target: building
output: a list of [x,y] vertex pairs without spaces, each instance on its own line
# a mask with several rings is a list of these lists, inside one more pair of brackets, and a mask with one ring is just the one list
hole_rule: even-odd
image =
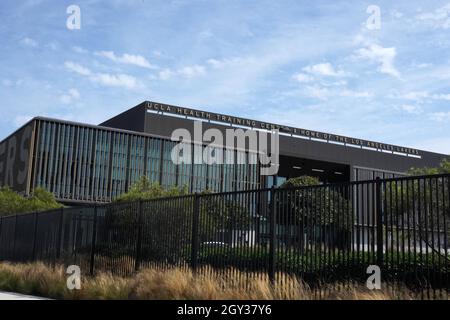
[[[102,123],[98,126],[40,117],[31,120],[0,143],[0,185],[7,185],[24,194],[28,194],[39,185],[54,193],[58,200],[67,204],[83,204],[108,202],[125,191],[138,179],[144,175],[164,186],[187,186],[191,192],[207,189],[218,191],[244,190],[279,185],[288,178],[303,175],[317,176],[323,182],[355,181],[372,179],[376,177],[391,177],[401,175],[411,167],[437,166],[446,155],[404,147],[298,128],[153,102],[144,102]],[[223,132],[226,128],[240,128],[264,131],[279,129],[279,140],[280,166],[277,176],[260,176],[259,164],[174,164],[171,159],[171,150],[177,142],[170,139],[173,131],[179,127],[194,133],[194,120],[202,121],[204,130],[215,128]],[[224,155],[248,158],[253,156],[251,152],[240,150],[225,150]]]

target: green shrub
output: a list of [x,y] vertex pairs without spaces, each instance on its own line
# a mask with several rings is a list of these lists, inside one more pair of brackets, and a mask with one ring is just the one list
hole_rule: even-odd
[[180,188],[176,187],[172,187],[167,189],[162,186],[158,183],[152,182],[145,176],[143,176],[136,183],[132,185],[128,192],[124,193],[118,197],[113,201],[118,202],[128,202],[140,200],[149,200],[157,198],[168,197],[173,197],[177,196],[186,195],[188,192],[187,186]]
[[22,213],[37,212],[60,208],[63,207],[55,199],[52,193],[49,192],[42,188],[36,188],[32,194],[28,197],[25,197],[19,194],[8,187],[2,187],[0,190],[0,216],[16,214]]

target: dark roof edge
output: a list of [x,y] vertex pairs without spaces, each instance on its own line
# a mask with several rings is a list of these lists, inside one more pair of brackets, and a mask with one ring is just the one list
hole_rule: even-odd
[[[346,138],[360,140],[368,142],[372,142],[382,144],[403,148],[407,148],[419,151],[421,153],[426,154],[430,154],[448,157],[450,156],[450,154],[444,154],[411,147],[402,146],[394,144],[380,142],[366,139],[350,137],[349,136],[339,135]],[[186,109],[191,110],[195,112],[207,112],[218,115],[229,117],[239,118],[241,117],[227,115],[211,111],[207,111],[176,105],[147,100],[142,103],[147,106],[150,104],[158,104],[173,107]],[[254,121],[260,122],[264,122],[264,123],[287,127],[287,126],[277,124],[269,122],[258,120]],[[164,112],[163,110],[162,114],[170,115],[175,113],[169,112]],[[227,123],[223,121],[223,125],[227,125]],[[313,130],[308,131],[314,131],[318,132],[319,131]],[[293,137],[297,136],[294,133]],[[252,119],[247,119],[248,120],[254,120]],[[307,128],[303,130],[308,130]],[[332,133],[327,133],[331,135]],[[240,118],[243,119],[247,118]],[[296,128],[301,129],[302,128]],[[201,119],[203,118],[198,118]],[[253,127],[248,127],[251,128]],[[396,153],[391,153],[394,154]]]

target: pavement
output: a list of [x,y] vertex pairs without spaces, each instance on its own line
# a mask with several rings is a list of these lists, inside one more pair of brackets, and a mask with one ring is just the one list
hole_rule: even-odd
[[0,300],[50,300],[45,298],[27,295],[20,294],[16,293],[0,291]]

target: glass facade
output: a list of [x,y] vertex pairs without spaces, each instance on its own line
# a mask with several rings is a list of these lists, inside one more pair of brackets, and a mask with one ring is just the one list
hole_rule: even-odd
[[365,168],[354,167],[353,170],[353,180],[356,181],[361,181],[372,180],[378,178],[378,177],[382,179],[394,178],[403,176],[406,174],[399,173],[395,173],[386,171],[382,171],[373,169]]
[[[190,192],[198,192],[208,189],[216,192],[255,189],[260,187],[259,166],[254,162],[248,162],[256,155],[234,150],[222,150],[216,147],[200,146],[208,158],[222,152],[230,160],[246,160],[245,164],[233,164],[234,162],[219,164],[196,163],[192,164],[175,164],[171,158],[171,152],[176,143],[169,140],[136,133],[49,120],[36,120],[35,147],[33,153],[31,188],[41,186],[53,193],[60,201],[75,202],[108,202],[123,193],[141,177],[145,175],[153,182],[159,183],[166,188],[174,186],[182,187],[186,186]],[[196,157],[202,156],[193,152]]]

